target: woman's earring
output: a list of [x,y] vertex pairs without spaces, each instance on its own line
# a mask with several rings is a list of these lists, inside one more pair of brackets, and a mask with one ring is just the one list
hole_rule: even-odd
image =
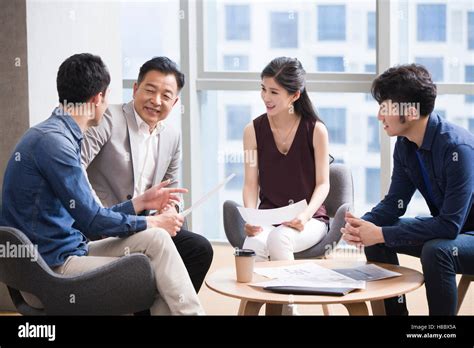
[[292,102],[289,107],[289,113],[292,114],[294,113],[294,105]]

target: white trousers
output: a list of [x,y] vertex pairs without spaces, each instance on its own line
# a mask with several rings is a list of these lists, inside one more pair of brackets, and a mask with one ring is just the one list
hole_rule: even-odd
[[255,236],[246,237],[242,248],[251,249],[256,252],[256,261],[281,260],[294,260],[293,253],[302,251],[307,249],[318,243],[327,234],[328,230],[327,226],[324,222],[311,218],[305,225],[303,231],[298,231],[292,228],[282,225],[277,227],[271,226],[262,226],[263,231]]

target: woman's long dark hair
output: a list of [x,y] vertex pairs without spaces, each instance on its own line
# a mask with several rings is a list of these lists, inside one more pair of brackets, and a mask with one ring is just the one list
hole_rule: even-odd
[[261,78],[267,77],[271,77],[290,94],[295,94],[299,89],[300,93],[300,98],[294,102],[294,111],[302,117],[305,118],[310,118],[322,122],[314,108],[305,87],[305,77],[306,73],[302,66],[301,62],[295,58],[283,57],[279,57],[272,60],[264,69],[261,74]]

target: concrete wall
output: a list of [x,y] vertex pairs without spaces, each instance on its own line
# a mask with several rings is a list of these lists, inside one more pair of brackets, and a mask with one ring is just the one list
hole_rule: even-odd
[[28,97],[27,31],[26,24],[26,0],[0,0],[0,86],[0,108],[1,112],[0,121],[0,188],[3,181],[3,176],[6,164],[18,139],[25,131],[29,126]]

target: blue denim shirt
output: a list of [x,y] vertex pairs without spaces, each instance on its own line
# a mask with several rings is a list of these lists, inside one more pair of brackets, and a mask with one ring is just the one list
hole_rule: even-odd
[[95,201],[81,165],[80,147],[82,138],[81,129],[70,115],[63,113],[62,109],[56,108],[48,119],[27,131],[16,146],[6,168],[3,185],[2,204],[4,224],[22,230],[37,248],[48,265],[52,267],[60,265],[71,255],[87,255],[88,249],[86,238],[97,239],[103,236],[112,236],[123,237],[146,228],[146,217],[136,215],[131,201],[127,201],[107,209],[102,207]]
[[[419,245],[430,239],[455,239],[459,233],[465,233],[474,234],[474,215],[473,202],[474,180],[474,135],[463,128],[450,123],[435,114],[430,114],[422,144],[419,150],[416,144],[403,137],[398,137],[393,154],[393,171],[389,192],[381,202],[361,218],[382,227],[382,231],[386,246]],[[431,213],[431,217],[418,217],[408,224],[400,224],[392,227],[406,211],[408,205],[416,189],[424,196]],[[420,163],[417,157],[417,152],[425,168],[431,189],[431,195],[423,179]]]

